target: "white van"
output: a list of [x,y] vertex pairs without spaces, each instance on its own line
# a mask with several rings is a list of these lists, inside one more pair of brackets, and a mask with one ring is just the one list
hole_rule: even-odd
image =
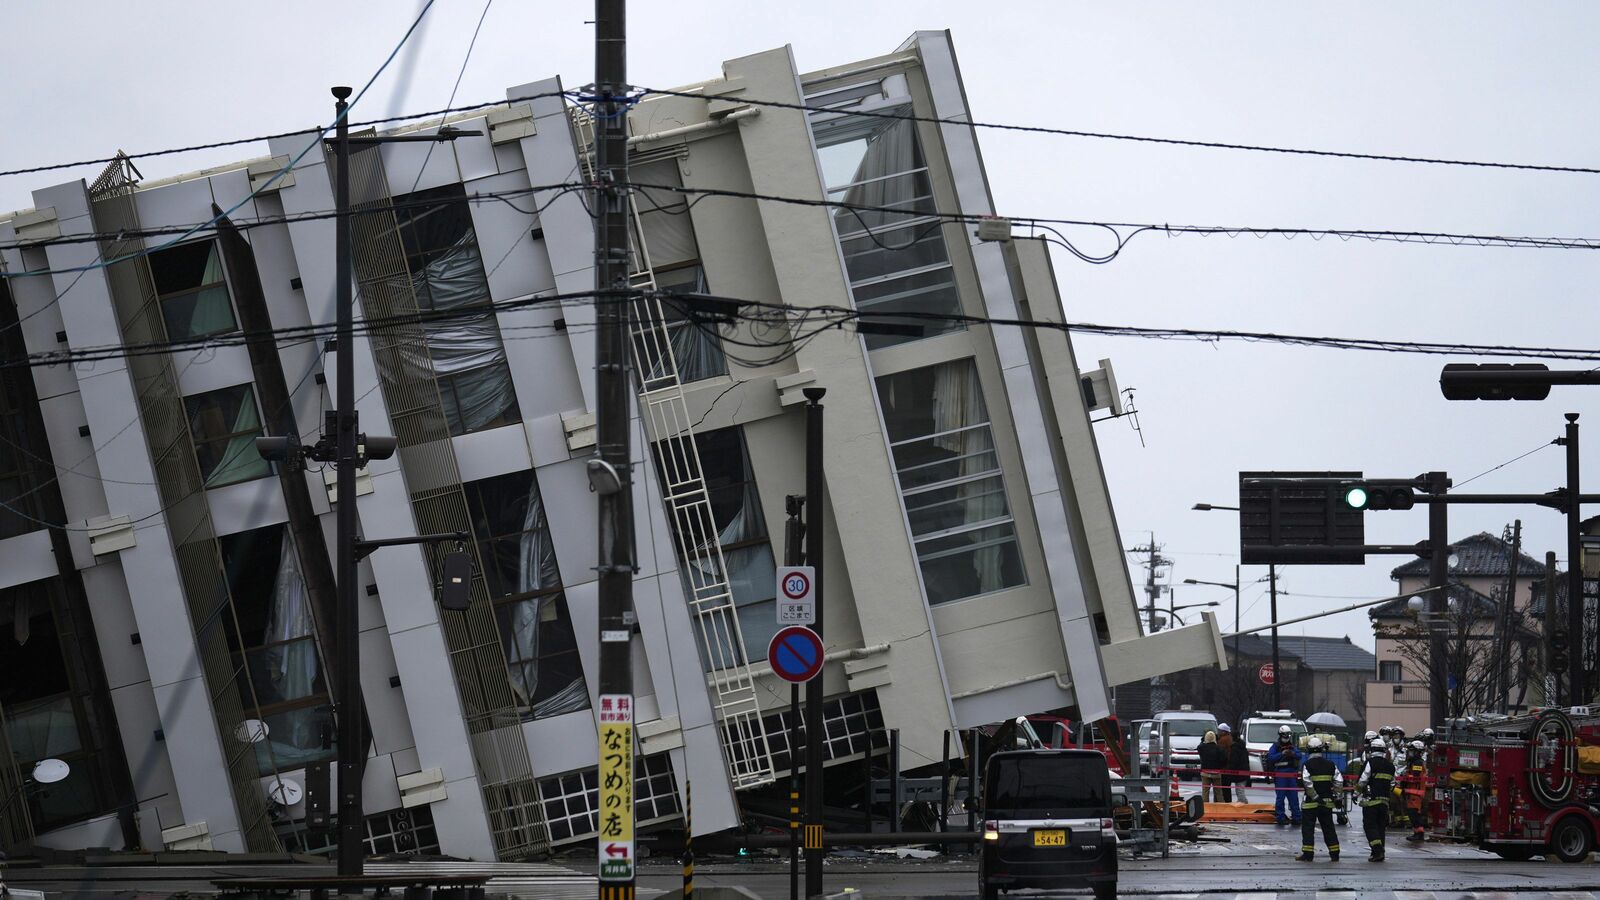
[[[1255,772],[1265,772],[1264,755],[1277,741],[1280,726],[1290,726],[1297,747],[1303,736],[1308,734],[1307,726],[1288,709],[1259,711],[1242,720],[1235,738],[1244,740],[1249,756],[1250,769]],[[1263,780],[1267,780],[1267,776],[1263,775]]]
[[[1198,746],[1207,732],[1217,730],[1217,719],[1209,712],[1182,708],[1178,710],[1167,710],[1156,713],[1153,722],[1159,724],[1164,733],[1171,736],[1172,766],[1178,769],[1192,769],[1192,773],[1179,771],[1180,777],[1197,779],[1199,767]],[[1148,723],[1140,726],[1141,757],[1147,757],[1162,750],[1152,739],[1153,727]]]

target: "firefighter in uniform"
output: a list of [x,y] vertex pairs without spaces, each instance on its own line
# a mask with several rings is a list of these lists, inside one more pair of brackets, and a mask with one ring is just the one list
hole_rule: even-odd
[[1370,847],[1370,861],[1376,862],[1383,861],[1385,854],[1385,834],[1388,822],[1389,803],[1393,793],[1395,769],[1393,763],[1387,756],[1387,744],[1380,737],[1370,742],[1368,756],[1357,785],[1362,808],[1363,830]]
[[1300,825],[1302,821],[1299,799],[1299,773],[1301,769],[1300,755],[1295,747],[1293,731],[1287,724],[1279,727],[1278,742],[1265,753],[1264,768],[1273,773],[1275,818],[1277,826]]
[[1321,737],[1311,737],[1307,744],[1307,757],[1301,773],[1301,781],[1305,794],[1302,810],[1302,848],[1297,860],[1307,862],[1314,860],[1316,826],[1320,823],[1331,862],[1337,861],[1341,853],[1334,821],[1337,785],[1340,775],[1337,765],[1324,757],[1325,745]]
[[1404,792],[1404,800],[1412,832],[1406,839],[1411,842],[1421,842],[1425,840],[1427,779],[1426,766],[1427,754],[1425,744],[1420,740],[1413,740],[1408,744],[1404,767],[1404,771],[1400,778]]

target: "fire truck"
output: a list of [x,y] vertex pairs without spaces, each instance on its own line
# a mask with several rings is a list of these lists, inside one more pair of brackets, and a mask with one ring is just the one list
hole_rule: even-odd
[[1507,859],[1526,860],[1538,855],[1552,855],[1568,863],[1582,860],[1595,846],[1600,831],[1600,708],[1577,707],[1568,709],[1547,709],[1523,716],[1470,719],[1456,722],[1444,730],[1429,755],[1427,821],[1435,839],[1468,842]]

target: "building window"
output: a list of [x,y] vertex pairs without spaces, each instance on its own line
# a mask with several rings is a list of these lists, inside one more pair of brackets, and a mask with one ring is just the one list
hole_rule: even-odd
[[191,338],[235,331],[236,324],[225,279],[223,259],[218,243],[213,240],[202,240],[155,251],[149,255],[151,272],[169,339]]
[[66,780],[26,791],[25,801],[37,832],[84,819],[109,808],[109,791],[100,768],[87,699],[57,627],[54,580],[37,582],[0,591],[0,705],[5,733],[0,748],[8,748],[20,772],[26,775],[39,760],[53,758],[67,762],[70,771]]
[[[557,844],[593,837],[598,833],[598,816],[599,802],[597,769],[590,768],[540,780],[538,786],[551,843]],[[679,804],[669,754],[662,753],[650,756],[637,757],[635,761],[635,821],[638,826],[653,824],[678,816]]]
[[527,470],[464,484],[483,577],[493,602],[513,692],[524,717],[538,719],[589,708],[590,702],[549,527],[533,470]]
[[521,418],[498,325],[492,309],[487,308],[491,297],[463,185],[454,184],[395,198],[396,216],[411,282],[419,309],[424,311],[486,307],[481,314],[424,322],[428,355],[452,435],[459,435],[518,422]]
[[1010,513],[995,442],[975,366],[969,358],[877,378],[877,390],[889,436],[900,489],[930,605],[949,602],[1024,584],[1025,578],[1014,522]]
[[[776,585],[775,562],[742,429],[735,427],[697,434],[695,441],[710,508],[710,522],[702,521],[694,506],[684,507],[671,517],[683,567],[688,585],[718,582],[716,547],[721,547],[721,555],[748,661],[765,660],[768,643],[777,629],[775,605]],[[718,646],[703,647],[707,669],[723,668],[737,658],[723,636],[717,635]],[[661,446],[656,447],[658,471],[663,481],[669,483]]]
[[[634,333],[635,351],[641,383],[646,390],[655,389],[651,382],[666,376],[666,351],[669,346],[679,382],[688,383],[727,374],[727,364],[716,325],[691,321],[681,304],[664,299],[659,305],[666,335],[666,346],[661,343],[659,329],[642,327]],[[655,274],[657,287],[669,293],[709,293],[702,268],[695,264]]]
[[[812,113],[811,124],[829,200],[882,211],[835,210],[833,217],[856,309],[888,314],[897,311],[955,314],[961,310],[941,219],[937,218],[929,173],[914,122],[830,111]],[[924,336],[962,329],[961,323],[916,318],[905,321],[923,326]],[[876,349],[918,338],[908,336],[868,335],[867,349]],[[872,113],[911,115],[911,104],[874,106]]]
[[253,439],[264,434],[251,385],[243,384],[184,398],[204,486],[211,488],[266,476],[272,471],[269,464],[256,450]]
[[1384,682],[1399,682],[1403,681],[1402,664],[1399,660],[1380,660],[1378,664],[1378,680]]
[[334,720],[316,639],[311,604],[286,527],[276,525],[222,537],[219,541],[232,609],[225,622],[236,671],[246,677],[237,680],[247,716],[266,724],[266,734],[253,744],[259,772],[263,775],[289,771],[336,755]]

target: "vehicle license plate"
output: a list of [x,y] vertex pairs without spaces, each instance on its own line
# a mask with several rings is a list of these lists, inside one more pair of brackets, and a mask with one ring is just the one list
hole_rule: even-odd
[[1038,847],[1047,846],[1066,846],[1067,831],[1063,830],[1037,830],[1033,832],[1034,846]]

